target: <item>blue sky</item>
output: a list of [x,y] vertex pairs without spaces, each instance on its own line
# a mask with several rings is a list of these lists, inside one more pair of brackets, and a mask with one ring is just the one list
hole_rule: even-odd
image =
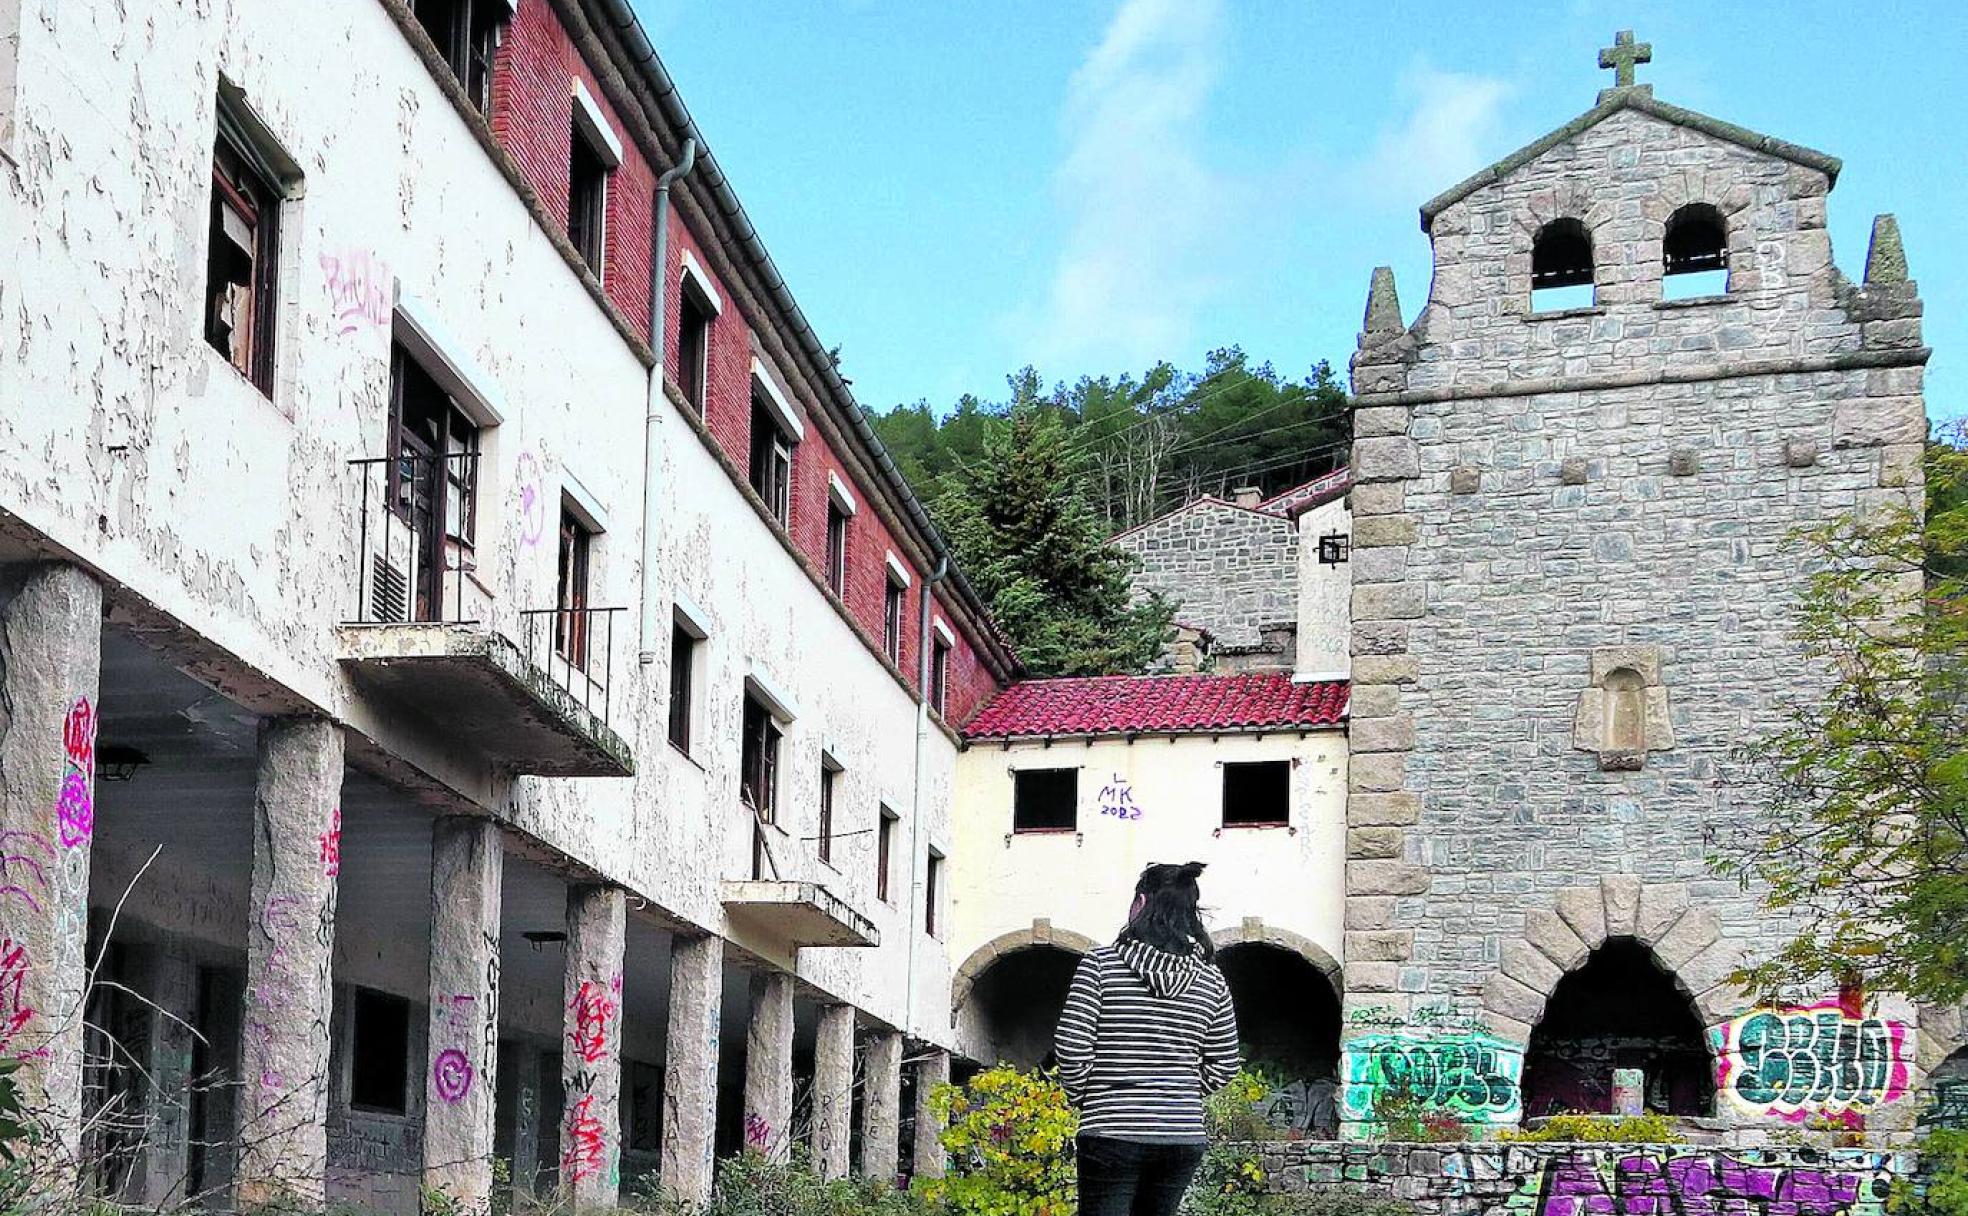
[[843,348],[843,367],[865,405],[927,400],[941,412],[965,391],[1000,397],[1005,373],[1031,362],[1048,381],[1142,369],[1159,357],[1193,369],[1211,347],[1234,343],[1295,376],[1323,357],[1344,370],[1373,265],[1393,264],[1408,320],[1426,296],[1430,255],[1416,215],[1424,199],[1588,108],[1610,77],[1595,60],[1616,29],[1633,26],[1656,55],[1639,73],[1664,99],[1844,158],[1829,208],[1835,257],[1856,279],[1875,212],[1896,212],[1926,304],[1930,414],[1968,415],[1968,165],[1958,127],[1968,4],[1816,1],[1784,3],[1356,3],[1351,0],[994,0],[990,5],[907,0],[636,0],[647,29],[817,332]]

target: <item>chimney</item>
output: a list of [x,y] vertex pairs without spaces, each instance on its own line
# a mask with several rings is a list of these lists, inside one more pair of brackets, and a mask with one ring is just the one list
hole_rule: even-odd
[[1254,508],[1263,501],[1264,495],[1261,487],[1253,486],[1246,486],[1232,490],[1234,502],[1241,507]]

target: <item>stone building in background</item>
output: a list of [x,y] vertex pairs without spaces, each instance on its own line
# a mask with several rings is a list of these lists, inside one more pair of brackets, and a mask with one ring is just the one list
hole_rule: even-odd
[[1887,503],[1919,509],[1923,435],[1921,308],[1891,216],[1877,219],[1863,281],[1850,282],[1832,261],[1825,202],[1841,168],[1834,158],[1661,102],[1631,72],[1646,51],[1625,34],[1604,57],[1621,75],[1588,112],[1427,202],[1420,217],[1435,250],[1432,289],[1412,325],[1405,325],[1389,270],[1375,271],[1352,374],[1357,406],[1352,464],[1352,654],[1345,977],[1344,1116],[1367,1119],[1375,1095],[1420,1060],[1441,1066],[1429,1075],[1480,1119],[1509,1123],[1562,1108],[1610,1109],[1617,1075],[1655,1109],[1702,1119],[1748,1142],[1814,1117],[1881,1130],[1908,1127],[1922,1074],[1959,1044],[1953,1015],[1915,1010],[1891,994],[1798,990],[1766,1009],[1724,977],[1784,941],[1787,925],[1704,865],[1717,828],[1746,814],[1730,749],[1783,723],[1786,705],[1815,696],[1826,680],[1790,637],[1806,561],[1785,536],[1844,512]]

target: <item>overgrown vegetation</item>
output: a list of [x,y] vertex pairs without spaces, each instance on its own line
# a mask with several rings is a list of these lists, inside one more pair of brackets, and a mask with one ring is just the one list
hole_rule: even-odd
[[1832,676],[1823,698],[1791,706],[1784,728],[1743,748],[1749,778],[1743,802],[1755,808],[1710,854],[1713,869],[1763,890],[1763,903],[1796,926],[1792,937],[1775,955],[1733,977],[1757,993],[1815,980],[1905,992],[1920,1002],[1947,1006],[1968,995],[1968,454],[1958,427],[1926,448],[1926,526],[1904,509],[1881,509],[1847,515],[1798,538],[1817,570],[1800,600],[1796,635],[1806,654]]
[[1888,1209],[1892,1216],[1968,1216],[1968,1129],[1935,1129],[1920,1143],[1921,1163],[1918,1177],[1896,1180],[1889,1197]]
[[1410,1086],[1389,1084],[1374,1093],[1371,1110],[1376,1139],[1395,1142],[1439,1143],[1460,1142],[1474,1138],[1470,1123],[1455,1112],[1425,1101]]
[[933,1210],[924,1200],[898,1190],[887,1182],[858,1178],[824,1180],[803,1161],[775,1162],[752,1150],[721,1162],[709,1205],[688,1204],[658,1196],[648,1196],[634,1205],[657,1216],[923,1216]]
[[1061,1086],[1051,1077],[1001,1065],[978,1074],[965,1085],[941,1085],[931,1096],[932,1107],[946,1125],[941,1141],[951,1160],[947,1177],[919,1182],[917,1189],[921,1198],[956,1216],[1070,1216],[1076,1208],[1076,1177],[1072,1151],[1078,1121]]
[[1677,1144],[1686,1142],[1670,1117],[1653,1113],[1636,1116],[1608,1116],[1568,1110],[1546,1118],[1534,1129],[1503,1128],[1498,1131],[1497,1139],[1507,1142],[1530,1143],[1570,1143]]

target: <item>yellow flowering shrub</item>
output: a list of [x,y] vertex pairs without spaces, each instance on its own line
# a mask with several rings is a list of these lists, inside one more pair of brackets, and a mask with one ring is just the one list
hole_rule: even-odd
[[1079,1121],[1060,1085],[1050,1077],[1001,1065],[979,1074],[964,1086],[942,1085],[931,1094],[932,1107],[945,1124],[942,1142],[951,1159],[947,1176],[917,1183],[921,1196],[956,1216],[1072,1216],[1076,1208],[1075,1171],[1072,1148]]

